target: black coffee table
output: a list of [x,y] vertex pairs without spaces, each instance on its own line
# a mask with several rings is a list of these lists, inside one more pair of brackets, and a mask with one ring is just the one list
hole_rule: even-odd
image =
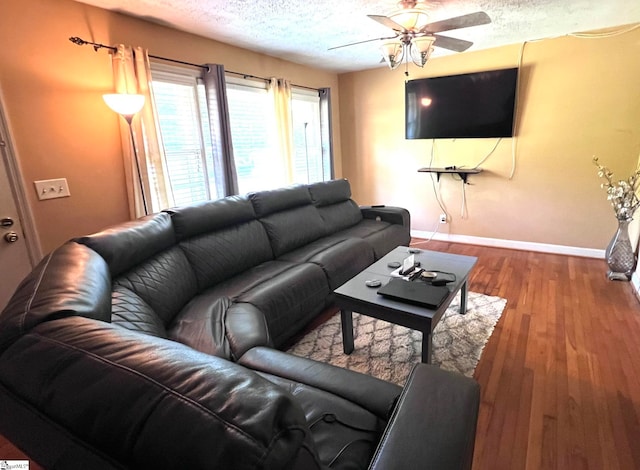
[[378,279],[385,285],[391,277],[392,268],[388,267],[389,262],[401,262],[411,254],[408,247],[397,247],[389,253],[334,291],[336,304],[341,310],[341,316],[344,353],[349,354],[354,350],[353,324],[352,311],[420,331],[423,335],[422,362],[431,364],[433,330],[457,293],[461,291],[460,314],[466,314],[468,290],[468,276],[478,259],[474,257],[424,250],[414,253],[415,260],[420,262],[422,268],[428,271],[439,271],[455,274],[456,281],[447,285],[450,293],[440,307],[434,310],[386,298],[377,294],[377,288],[367,287],[364,281]]

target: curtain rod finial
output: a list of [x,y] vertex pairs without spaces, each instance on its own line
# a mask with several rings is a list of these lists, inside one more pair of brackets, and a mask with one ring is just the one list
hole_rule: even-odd
[[70,37],[69,40],[73,43],[77,45],[84,45],[88,42],[78,37]]
[[102,44],[84,40],[84,39],[77,37],[70,37],[69,40],[75,44],[80,46],[87,45],[92,45],[95,52],[96,51],[97,52],[100,48],[104,48],[109,49],[113,51],[117,51],[117,48],[113,46],[109,46]]

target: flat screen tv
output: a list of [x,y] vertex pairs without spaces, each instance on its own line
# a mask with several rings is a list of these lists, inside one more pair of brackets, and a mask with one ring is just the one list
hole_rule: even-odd
[[512,137],[514,132],[514,116],[518,68],[504,69],[430,78],[426,78],[407,81],[405,87],[406,139]]

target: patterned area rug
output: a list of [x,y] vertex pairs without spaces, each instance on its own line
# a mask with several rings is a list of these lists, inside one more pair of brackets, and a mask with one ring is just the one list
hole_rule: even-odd
[[[422,343],[420,332],[355,313],[353,317],[355,348],[351,355],[344,355],[342,348],[342,337],[339,311],[326,322],[306,335],[288,350],[290,353],[365,373],[392,382],[403,385],[414,364],[420,362]],[[470,292],[468,296],[468,306],[466,315],[459,315],[460,294],[453,301],[434,330],[433,339],[433,355],[432,362],[444,369],[455,371],[470,377],[473,373],[486,343],[491,335],[506,305],[506,299]]]

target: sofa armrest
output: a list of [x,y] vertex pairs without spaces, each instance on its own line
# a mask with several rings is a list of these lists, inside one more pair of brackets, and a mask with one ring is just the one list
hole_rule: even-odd
[[242,365],[253,370],[273,375],[308,385],[341,397],[361,406],[385,421],[387,420],[402,389],[397,385],[363,374],[306,358],[296,356],[274,349],[263,347],[254,347],[245,353],[237,362]]
[[385,470],[415,468],[430,468],[442,470],[471,469],[472,464],[480,394],[479,385],[474,380],[455,373],[442,370],[435,366],[419,364],[413,369],[370,465],[370,470]]
[[409,211],[401,207],[389,206],[360,206],[360,208],[363,218],[368,219],[375,219],[380,218],[380,220],[390,223],[404,226],[410,229],[410,215]]
[[270,336],[266,320],[263,313],[256,307],[248,303],[234,303],[229,308],[226,317],[226,332],[227,340],[231,349],[232,359],[236,360],[253,347],[260,346],[273,347],[273,342]]

